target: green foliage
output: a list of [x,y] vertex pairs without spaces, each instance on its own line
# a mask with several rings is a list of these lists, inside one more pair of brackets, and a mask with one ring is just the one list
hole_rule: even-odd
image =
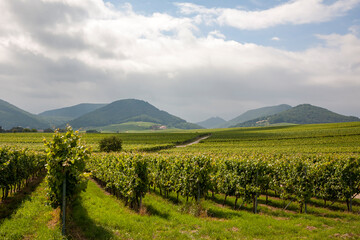
[[43,130],[45,134],[46,133],[53,133],[54,131],[54,130],[50,128],[47,128]]
[[[360,191],[360,158],[354,158],[342,155],[337,156],[323,155],[271,155],[253,154],[238,156],[230,156],[180,155],[171,155],[149,154],[145,155],[133,154],[104,155],[99,158],[93,156],[90,168],[99,179],[109,188],[116,188],[125,199],[134,199],[134,195],[130,198],[129,193],[136,193],[135,196],[143,196],[143,192],[146,189],[144,183],[149,182],[150,186],[159,189],[161,195],[167,197],[173,192],[187,198],[191,197],[198,201],[208,194],[209,190],[215,193],[220,193],[225,195],[224,204],[228,196],[236,197],[235,208],[237,199],[241,199],[242,203],[253,202],[253,211],[257,213],[257,198],[262,194],[267,194],[268,190],[276,191],[282,199],[298,202],[300,213],[313,196],[329,200],[339,200],[344,199],[348,201],[348,210],[351,211],[351,201]],[[142,163],[141,167],[147,166],[147,169],[129,171],[128,169],[144,160],[148,165]],[[143,184],[141,190],[134,190],[139,183]],[[325,176],[331,174],[330,184],[326,180]],[[148,172],[145,174],[139,173]]]
[[133,208],[138,209],[141,207],[142,198],[145,196],[148,188],[148,160],[139,154],[121,154],[117,155],[113,154],[103,154],[91,158],[86,167],[91,170],[93,176],[106,186],[111,192],[122,199]]
[[44,161],[43,156],[30,152],[27,150],[18,150],[7,148],[0,148],[0,190],[2,190],[2,198],[6,199],[11,192],[19,191],[27,182],[44,168]]
[[174,156],[166,157],[159,155],[154,155],[149,158],[150,166],[149,171],[150,183],[151,185],[160,189],[160,193],[162,193],[166,196],[168,196],[170,192],[175,191],[178,195],[180,194],[187,198],[192,197],[198,200],[206,194],[210,188],[210,175],[212,168],[210,158],[206,156],[189,155],[185,156]]
[[87,132],[85,133],[100,133],[100,132],[94,129],[90,129],[85,131]]
[[81,190],[85,190],[87,182],[87,177],[84,172],[85,168],[85,161],[90,157],[90,150],[80,143],[80,137],[78,131],[74,132],[70,126],[68,126],[67,131],[64,135],[56,131],[51,141],[45,141],[45,145],[47,148],[47,165],[46,163],[47,174],[46,179],[49,191],[48,194],[51,205],[54,207],[60,206],[62,199],[62,184],[66,176],[66,198],[71,202]]
[[115,136],[111,136],[109,137],[103,138],[99,143],[99,148],[101,152],[109,152],[113,151],[114,152],[121,151],[122,147],[122,141],[119,137]]

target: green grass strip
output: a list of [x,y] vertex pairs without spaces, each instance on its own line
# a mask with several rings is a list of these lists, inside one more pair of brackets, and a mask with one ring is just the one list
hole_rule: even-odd
[[277,208],[263,206],[259,206],[260,214],[251,214],[251,206],[247,205],[240,212],[232,209],[234,199],[230,198],[226,205],[219,204],[223,197],[216,195],[217,199],[203,200],[200,208],[193,202],[186,204],[184,199],[180,199],[181,203],[175,204],[176,196],[170,195],[170,199],[166,199],[155,193],[147,194],[144,200],[145,211],[140,214],[135,212],[124,206],[123,202],[106,193],[93,182],[89,181],[87,191],[82,193],[80,198],[73,208],[69,228],[69,238],[78,239],[287,239],[298,239],[302,238],[315,239],[334,239],[341,238],[356,239],[360,238],[360,215],[322,209],[315,214],[300,214],[289,211],[283,211]]
[[9,217],[0,220],[0,239],[47,239],[62,239],[58,218],[59,218],[59,211],[54,210],[46,204],[46,200],[45,181],[43,181],[31,194],[25,197],[18,207]]

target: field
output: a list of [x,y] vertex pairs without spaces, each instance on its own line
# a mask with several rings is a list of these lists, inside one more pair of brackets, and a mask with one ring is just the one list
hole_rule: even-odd
[[[176,131],[174,132],[170,132],[136,133],[106,133],[102,134],[92,133],[89,134],[81,133],[83,141],[95,152],[99,151],[98,147],[98,143],[102,138],[112,136],[119,136],[123,142],[123,150],[129,152],[160,146],[172,146],[195,138],[202,133],[197,131],[193,132]],[[45,151],[43,139],[51,139],[53,134],[51,133],[8,133],[0,135],[0,146],[14,146],[18,148],[25,148],[41,152]]]
[[[350,174],[355,174],[348,186],[352,194],[360,192],[360,169],[358,165],[352,168],[342,168],[347,164],[360,159],[360,123],[300,125],[257,128],[244,128],[167,132],[103,134],[82,134],[82,140],[94,150],[87,168],[93,171],[93,179],[89,180],[87,190],[80,195],[69,211],[66,239],[286,239],[360,239],[360,199],[351,199],[352,211],[349,213],[345,197],[348,192],[340,188],[345,185],[336,185],[337,191],[321,195],[320,187],[333,180],[342,179]],[[40,178],[0,203],[0,239],[62,239],[59,209],[53,209],[46,204],[45,182]],[[142,190],[143,197],[140,206],[131,208],[126,202],[139,202],[127,191],[122,193],[123,187],[115,187],[117,177],[110,177],[119,165],[116,161],[121,162],[121,166],[135,162],[147,166],[149,173]],[[0,147],[9,146],[17,148],[27,148],[39,154],[44,154],[43,138],[51,139],[52,134],[36,133],[17,134],[0,134]],[[253,167],[261,166],[279,166],[294,167],[292,173],[277,183],[271,183],[266,190],[262,189],[265,174],[259,174],[259,170]],[[117,134],[123,141],[124,152],[119,154],[109,154],[99,153],[97,144],[103,137]],[[209,138],[191,146],[180,148],[174,146],[207,134],[212,134]],[[248,170],[248,175],[242,178],[229,170],[231,163]],[[340,171],[326,179],[320,177],[321,173],[329,165]],[[232,179],[237,179],[239,184],[243,181],[247,181],[244,186],[232,188]],[[256,181],[250,181],[250,168]],[[175,171],[176,165],[188,170]],[[254,202],[257,207],[254,215]],[[183,183],[179,179],[188,179]],[[186,186],[178,184],[190,183]],[[314,194],[315,188],[320,190]],[[205,167],[197,169],[200,165]],[[159,150],[153,153],[147,152]]]

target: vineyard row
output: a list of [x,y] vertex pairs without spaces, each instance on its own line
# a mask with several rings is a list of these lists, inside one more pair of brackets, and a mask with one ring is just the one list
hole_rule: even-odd
[[261,193],[266,195],[270,189],[283,199],[299,203],[301,213],[304,207],[306,213],[307,202],[313,197],[323,199],[324,203],[342,200],[346,201],[348,210],[352,212],[352,200],[360,191],[360,158],[341,155],[336,156],[326,155],[301,156],[295,155],[276,155],[266,156],[259,154],[235,157],[220,158],[203,155],[170,155],[148,154],[123,154],[103,154],[93,155],[87,164],[87,168],[92,172],[94,178],[100,181],[111,192],[121,198],[132,207],[137,208],[141,207],[141,201],[151,187],[160,189],[160,194],[167,196],[172,192],[182,196],[188,201],[189,197],[198,201],[209,194],[219,193],[224,195],[224,202],[229,195],[235,197],[235,209],[239,198],[243,203],[252,202],[254,212],[257,212],[257,199]]
[[16,150],[4,147],[6,148],[0,148],[0,187],[2,194],[2,200],[6,199],[10,193],[18,191],[23,187],[29,182],[31,178],[35,177],[40,171],[44,169],[45,158],[41,155],[30,152],[26,150]]

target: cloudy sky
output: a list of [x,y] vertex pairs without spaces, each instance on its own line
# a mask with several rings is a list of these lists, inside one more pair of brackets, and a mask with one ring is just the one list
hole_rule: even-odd
[[226,0],[196,0],[190,1],[140,0],[0,0],[0,98],[33,113],[39,113],[46,110],[74,105],[83,102],[106,103],[121,99],[132,98],[145,100],[159,108],[192,122],[201,121],[213,116],[219,116],[228,120],[250,109],[284,103],[294,106],[303,102],[321,106],[342,114],[360,116],[360,0],[246,0],[242,1]]

